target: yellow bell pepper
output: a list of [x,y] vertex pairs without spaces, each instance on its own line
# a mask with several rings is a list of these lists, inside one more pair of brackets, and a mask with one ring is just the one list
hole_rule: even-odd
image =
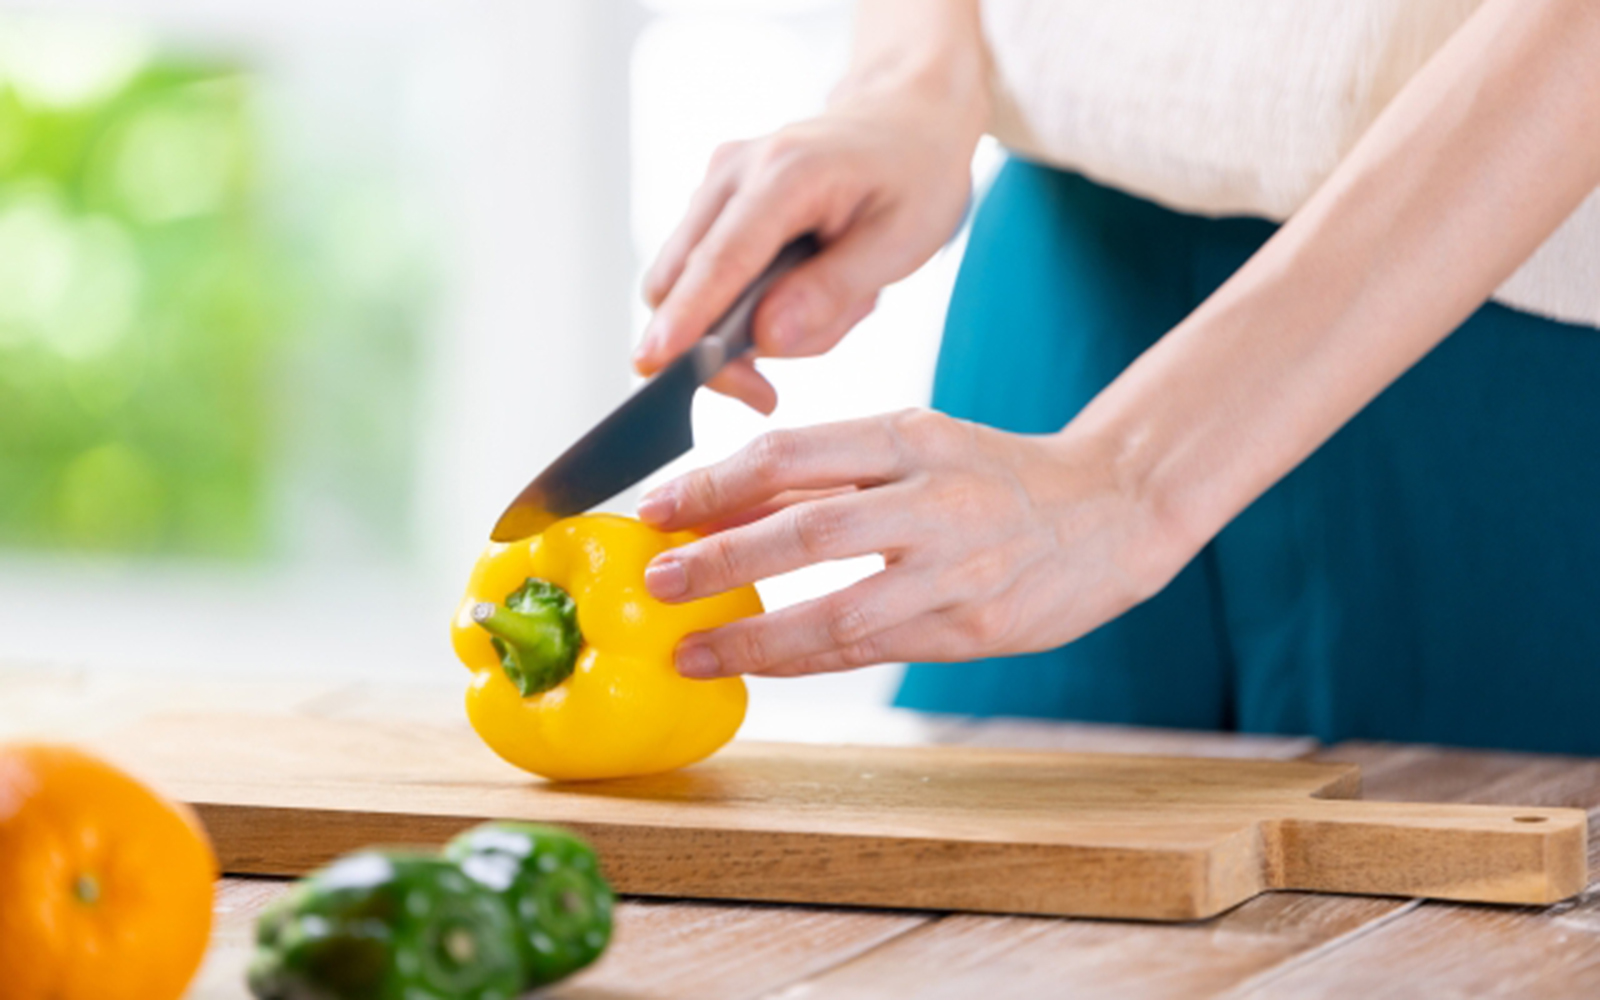
[[672,663],[674,647],[688,633],[708,630],[763,610],[753,587],[745,586],[713,597],[677,605],[659,603],[644,590],[643,569],[657,554],[695,539],[691,532],[662,533],[630,517],[586,514],[558,521],[540,534],[519,542],[491,544],[477,563],[451,629],[455,652],[474,675],[465,702],[473,728],[497,754],[516,766],[554,780],[584,780],[653,773],[685,766],[709,756],[731,739],[744,719],[748,695],[742,679],[690,680],[678,675]]

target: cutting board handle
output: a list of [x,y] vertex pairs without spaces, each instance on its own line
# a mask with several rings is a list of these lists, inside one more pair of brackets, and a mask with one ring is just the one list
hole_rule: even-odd
[[1312,800],[1294,816],[1267,821],[1263,826],[1267,884],[1272,888],[1500,902],[1552,903],[1582,891],[1587,884],[1587,815],[1578,809],[1416,804]]

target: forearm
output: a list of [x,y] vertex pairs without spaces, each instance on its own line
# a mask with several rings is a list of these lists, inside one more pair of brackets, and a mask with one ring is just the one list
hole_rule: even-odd
[[1111,443],[1129,488],[1151,505],[1184,546],[1195,548],[1302,460],[1474,311],[1600,182],[1600,7],[1587,0],[1490,0],[1402,91],[1318,192],[1233,278],[1102,393],[1064,433],[1096,435]]
[[982,34],[978,0],[862,0],[857,8],[849,70],[833,92],[833,103],[845,102],[887,90],[914,93],[924,99],[930,110],[958,119],[978,137],[988,125],[988,56]]

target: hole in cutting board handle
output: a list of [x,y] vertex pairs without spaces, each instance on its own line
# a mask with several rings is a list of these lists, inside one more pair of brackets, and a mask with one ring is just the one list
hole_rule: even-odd
[[1514,821],[1520,823],[1538,823],[1547,821],[1547,817],[1530,815],[1512,817]]

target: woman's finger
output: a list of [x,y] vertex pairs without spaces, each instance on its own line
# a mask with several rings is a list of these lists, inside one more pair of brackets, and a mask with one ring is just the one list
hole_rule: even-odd
[[901,624],[924,615],[927,593],[904,573],[890,568],[835,593],[785,609],[731,623],[713,631],[691,635],[679,644],[675,657],[676,668],[686,677],[711,678],[776,670],[786,664],[811,661],[826,655],[863,654],[873,649],[876,635],[895,632]]
[[886,423],[877,417],[797,429],[769,431],[729,458],[708,467],[692,471],[653,490],[639,502],[639,517],[656,527],[668,530],[688,528],[722,520],[765,502],[787,490],[875,485],[893,479],[898,473],[899,451]]
[[970,656],[952,655],[952,651],[966,649],[970,641],[967,628],[960,627],[949,610],[933,610],[918,614],[894,626],[855,642],[748,673],[774,677],[790,677],[843,671],[881,664],[913,661],[948,662]]
[[704,180],[692,197],[687,212],[664,243],[646,273],[643,283],[645,302],[653,308],[658,307],[681,276],[690,251],[701,241],[736,189],[738,176],[737,165],[744,143],[730,143],[718,148],[713,155]]
[[870,219],[855,221],[828,249],[777,280],[760,305],[754,319],[754,334],[760,353],[770,356],[815,356],[826,352],[875,307],[879,290],[913,272],[918,261],[894,247],[907,241],[895,239],[884,223]]
[[[795,328],[799,333],[783,333],[782,346],[758,343],[758,352],[766,356],[809,357],[826,353],[839,343],[847,333],[875,310],[877,303],[876,294],[848,304],[841,310],[828,309],[819,321],[808,320]],[[758,312],[755,330],[761,330],[762,317]],[[775,335],[768,333],[769,339]]]
[[843,486],[825,489],[805,490],[789,490],[763,503],[747,508],[721,520],[698,525],[696,529],[710,535],[758,521],[798,503],[814,501],[859,492],[856,486]]
[[770,415],[776,408],[778,400],[777,393],[771,382],[756,369],[752,360],[747,357],[735,360],[724,367],[707,385],[715,391],[739,400],[765,415]]
[[810,202],[792,189],[794,183],[786,177],[777,182],[770,178],[750,182],[736,189],[699,242],[689,252],[682,271],[654,315],[635,356],[635,364],[642,369],[666,364],[693,344],[725,312],[739,294],[766,268],[786,241],[811,228],[805,214]]
[[[732,362],[707,383],[708,387],[719,393],[737,399],[768,417],[775,411],[778,401],[777,391],[770,381],[755,368],[753,360],[747,357]],[[813,341],[807,343],[804,353],[811,354],[823,353],[837,343],[852,328],[874,310],[877,301],[875,297],[855,304],[842,315],[835,317],[832,328],[822,330]]]
[[646,588],[658,601],[679,602],[703,598],[820,562],[855,557],[895,547],[894,499],[859,492],[797,505],[756,522],[724,531],[656,555],[644,572]]

